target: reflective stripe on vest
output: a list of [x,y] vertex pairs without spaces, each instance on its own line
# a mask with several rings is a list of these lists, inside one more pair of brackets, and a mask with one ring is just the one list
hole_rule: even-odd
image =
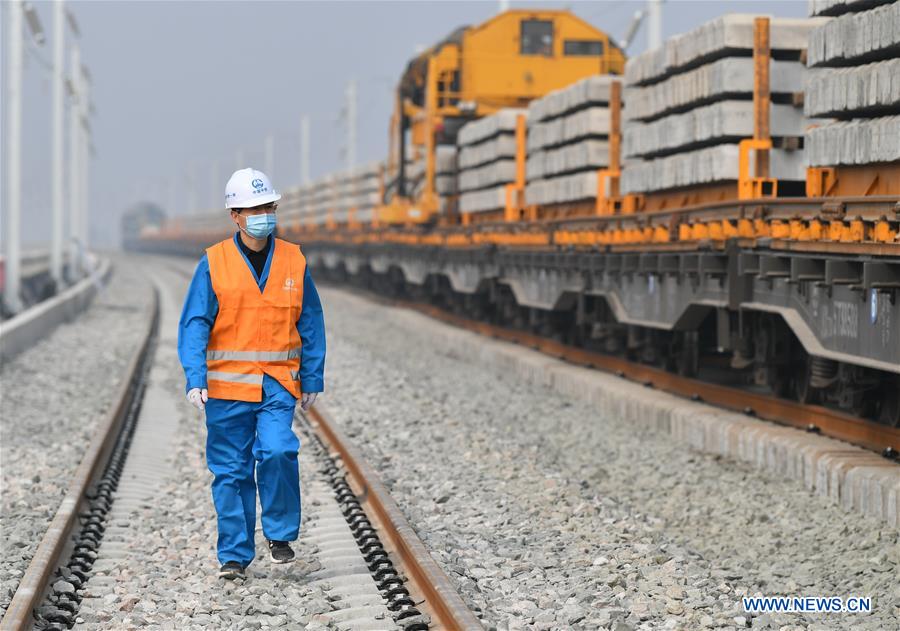
[[298,246],[274,237],[268,277],[262,292],[254,275],[234,239],[227,239],[207,249],[211,282],[220,307],[211,330],[206,354],[209,397],[254,402],[261,401],[264,374],[272,377],[297,398],[301,393],[299,378],[302,341],[297,330],[297,322],[301,314],[306,261]]
[[234,383],[253,384],[257,384],[261,385],[263,382],[263,374],[251,374],[231,373],[216,371],[208,371],[207,376],[208,380],[224,381]]
[[284,352],[280,351],[231,351],[221,350],[207,351],[206,356],[206,360],[223,360],[246,361],[272,361],[287,360],[301,357],[301,348],[297,347]]

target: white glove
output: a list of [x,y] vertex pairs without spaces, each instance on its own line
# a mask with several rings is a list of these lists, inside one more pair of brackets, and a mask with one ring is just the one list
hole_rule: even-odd
[[204,410],[205,404],[208,400],[208,392],[206,388],[201,389],[199,388],[193,388],[186,394],[188,401],[200,410]]
[[311,393],[302,393],[301,400],[301,408],[304,412],[308,411],[311,406],[315,403],[318,393],[313,392]]

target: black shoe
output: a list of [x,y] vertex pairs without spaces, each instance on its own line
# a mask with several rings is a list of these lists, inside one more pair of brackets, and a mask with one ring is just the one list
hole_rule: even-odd
[[221,566],[218,576],[227,580],[245,579],[246,575],[243,566],[239,563],[235,561],[230,561]]
[[281,564],[290,562],[294,560],[295,555],[289,543],[285,541],[280,541],[268,540],[268,545],[270,552],[271,560],[275,563]]

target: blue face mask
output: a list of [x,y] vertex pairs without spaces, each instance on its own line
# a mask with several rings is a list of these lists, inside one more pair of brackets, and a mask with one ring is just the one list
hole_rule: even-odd
[[262,239],[267,237],[274,231],[276,224],[276,214],[269,214],[255,215],[246,217],[246,225],[245,232],[250,236],[257,239]]

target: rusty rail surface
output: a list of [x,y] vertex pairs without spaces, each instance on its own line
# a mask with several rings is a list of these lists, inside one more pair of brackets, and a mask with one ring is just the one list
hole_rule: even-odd
[[146,356],[150,351],[159,319],[159,290],[154,285],[152,302],[149,309],[150,317],[138,347],[125,369],[117,390],[113,405],[97,429],[92,440],[70,482],[66,493],[26,570],[0,623],[0,631],[23,631],[34,627],[33,610],[41,604],[49,581],[71,546],[72,537],[77,528],[80,509],[86,501],[86,494],[94,481],[103,471],[111,455],[123,423],[127,416],[134,399],[134,383],[139,375]]
[[681,396],[700,400],[724,408],[753,415],[766,420],[807,430],[812,428],[824,435],[845,441],[876,452],[882,452],[888,448],[900,453],[900,430],[821,406],[804,404],[770,395],[685,377],[651,366],[608,355],[571,346],[526,332],[513,330],[449,313],[437,307],[408,301],[385,301],[386,303],[411,309],[452,325],[491,337],[515,343],[574,364],[598,369]]
[[[419,609],[431,616],[433,628],[453,630],[483,629],[482,625],[461,599],[449,578],[433,559],[378,476],[327,413],[319,405],[313,407],[307,414],[314,429],[329,449],[339,454],[348,474],[350,483],[368,517],[378,531],[385,546],[408,579],[407,586]],[[423,604],[417,604],[424,598]]]

